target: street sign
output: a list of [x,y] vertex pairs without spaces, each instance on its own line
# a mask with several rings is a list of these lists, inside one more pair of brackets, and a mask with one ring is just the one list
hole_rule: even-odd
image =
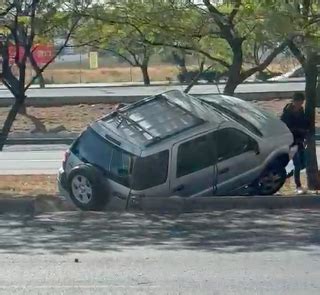
[[45,64],[51,61],[54,55],[54,46],[51,44],[38,44],[33,47],[33,55],[35,60],[38,65],[41,64]]
[[98,52],[90,52],[89,55],[90,65],[90,69],[97,69],[98,67]]
[[[40,65],[50,62],[54,55],[54,46],[50,44],[37,44],[32,47],[31,51],[33,52],[33,56],[37,64]],[[14,44],[10,44],[8,49],[9,53],[9,59],[11,64],[15,63],[16,53],[16,47]],[[24,48],[21,46],[19,46],[19,60],[21,61],[24,55]]]

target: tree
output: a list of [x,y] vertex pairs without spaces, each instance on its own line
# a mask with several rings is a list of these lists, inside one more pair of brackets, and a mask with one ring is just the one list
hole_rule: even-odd
[[[0,11],[0,15],[2,18],[2,32],[0,46],[0,55],[2,59],[2,68],[1,79],[3,83],[10,91],[14,98],[14,102],[3,125],[0,135],[0,150],[2,150],[9,133],[12,125],[19,111],[23,111],[25,108],[26,92],[34,82],[62,50],[66,46],[80,19],[78,16],[71,16],[67,11],[67,4],[71,4],[71,2],[62,1],[18,0],[6,0],[1,2]],[[26,72],[28,60],[35,67],[33,57],[36,43],[51,34],[65,34],[65,41],[63,45],[52,57],[47,63],[36,70],[36,75],[29,81],[26,80]],[[12,56],[12,46],[14,49],[14,56]],[[48,35],[44,35],[45,31],[47,31]]]
[[134,5],[129,1],[126,9],[118,20],[131,26],[140,28],[143,23],[144,30],[138,30],[148,44],[181,49],[200,53],[209,60],[216,67],[223,67],[228,71],[226,85],[224,90],[225,94],[233,94],[238,85],[254,74],[267,68],[277,55],[287,47],[289,39],[284,40],[278,44],[271,46],[269,54],[258,63],[251,66],[253,57],[252,49],[257,42],[265,43],[266,31],[265,20],[264,16],[268,9],[267,1],[241,0],[233,1],[223,5],[215,4],[208,0],[203,0],[202,5],[196,5],[189,1],[144,1],[145,8],[135,9]]
[[108,17],[106,17],[107,21],[103,21],[100,14],[99,19],[94,19],[94,15],[88,19],[82,26],[77,35],[78,46],[84,44],[99,50],[103,50],[108,51],[119,57],[133,67],[139,67],[141,71],[143,79],[145,85],[150,85],[150,79],[148,71],[148,68],[151,56],[155,53],[155,48],[147,44],[145,44],[138,33],[135,28],[120,24],[113,24],[108,22]]
[[[289,35],[294,36],[289,43],[289,47],[292,53],[300,63],[304,70],[306,79],[305,91],[306,97],[306,104],[305,111],[310,123],[310,131],[307,138],[307,169],[308,187],[311,189],[320,190],[320,182],[316,152],[315,129],[315,113],[317,102],[317,83],[320,90],[320,84],[318,81],[320,65],[320,5],[319,1],[305,0],[290,2],[283,4],[278,3],[274,5],[270,11],[270,27],[278,38],[280,33],[285,37]],[[282,31],[280,32],[275,29],[272,24],[279,22],[280,19],[282,23]],[[320,97],[318,97],[318,102],[320,101]]]

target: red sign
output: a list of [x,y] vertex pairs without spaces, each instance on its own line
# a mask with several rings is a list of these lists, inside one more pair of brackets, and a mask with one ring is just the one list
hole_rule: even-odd
[[54,56],[54,46],[50,44],[38,44],[33,47],[33,54],[34,58],[38,65],[41,64],[45,64],[51,61]]
[[[9,45],[8,50],[9,56],[9,60],[10,64],[13,64],[15,62],[16,54],[16,46],[14,45]],[[22,61],[24,54],[24,48],[20,46],[19,49],[19,61]]]
[[[50,62],[54,55],[54,46],[50,44],[38,44],[33,46],[31,50],[34,58],[36,62],[38,65],[45,64],[49,62]],[[9,56],[10,62],[12,65],[15,61],[16,55],[16,46],[14,45],[10,45],[9,48]],[[19,61],[22,61],[22,59],[24,55],[24,49],[21,45],[19,48]]]

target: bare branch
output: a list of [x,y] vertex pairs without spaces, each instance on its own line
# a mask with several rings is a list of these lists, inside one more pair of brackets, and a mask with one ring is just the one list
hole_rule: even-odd
[[288,46],[290,50],[297,60],[299,61],[303,68],[306,66],[306,59],[302,52],[301,51],[296,45],[293,40],[289,40],[291,41],[288,44]]
[[203,2],[209,11],[211,13],[215,15],[221,17],[219,18],[223,18],[225,17],[214,5],[210,3],[210,0],[203,0]]
[[230,64],[223,60],[219,58],[215,57],[211,55],[207,52],[201,49],[194,48],[190,46],[179,45],[171,44],[163,42],[152,42],[149,40],[143,40],[147,43],[151,45],[158,46],[164,46],[173,48],[186,50],[196,52],[201,54],[206,57],[212,61],[216,62],[227,68],[231,67],[230,66]]
[[229,17],[229,21],[232,23],[237,14],[238,14],[240,6],[241,6],[242,2],[241,0],[236,0],[236,2],[233,9],[230,14]]
[[[67,35],[63,44],[50,60],[41,68],[39,72],[42,73],[56,58],[61,53],[68,43],[70,39],[72,34],[76,28],[81,18],[82,17],[77,17],[77,18],[73,24],[72,25]],[[38,75],[35,75],[27,85],[25,86],[24,91],[28,90],[30,87],[38,77]]]
[[107,51],[113,53],[121,58],[132,66],[134,67],[138,65],[136,64],[135,64],[128,58],[124,55],[119,53],[119,52],[116,51],[108,48],[103,48],[95,47],[98,49],[102,49],[100,50]]
[[270,65],[270,64],[280,53],[284,51],[284,50],[288,45],[290,41],[291,40],[286,40],[282,43],[271,52],[266,58],[263,62],[256,66],[248,70],[241,73],[241,79],[239,80],[243,81],[251,76],[255,73],[263,70]]
[[30,23],[31,29],[30,35],[28,39],[28,43],[26,47],[27,47],[28,51],[30,51],[35,37],[35,20],[37,5],[39,4],[39,0],[33,0],[31,6],[31,16],[30,14],[31,19]]
[[196,84],[200,77],[203,72],[205,61],[206,60],[202,60],[201,65],[200,63],[199,73],[195,76],[191,82],[184,91],[184,93],[189,93],[193,86]]
[[6,10],[0,13],[0,17],[3,17],[7,15],[7,13],[8,15],[10,11],[15,7],[14,3],[10,3],[12,4],[6,8]]

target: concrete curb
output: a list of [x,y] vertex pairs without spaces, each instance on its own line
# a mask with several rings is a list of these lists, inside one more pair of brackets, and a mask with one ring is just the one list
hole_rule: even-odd
[[74,206],[68,203],[63,201],[57,197],[44,195],[43,196],[31,197],[23,197],[25,196],[17,197],[0,197],[0,214],[9,214],[30,215],[35,215],[47,212],[66,211],[73,211],[78,210]]
[[[46,84],[44,89],[54,89],[85,88],[114,88],[119,87],[123,88],[130,87],[148,87],[142,82],[115,82],[113,83],[83,83],[75,84],[77,83],[63,84]],[[176,85],[180,86],[180,85],[184,86],[189,84],[183,83],[179,84],[179,81],[173,81],[170,83],[167,81],[154,81],[148,86],[165,86]],[[38,84],[34,84],[28,89],[42,89]],[[0,91],[4,91],[8,90],[4,85],[3,87],[0,83]],[[260,82],[255,82],[258,83]]]
[[181,212],[188,213],[197,212],[220,211],[236,209],[240,210],[257,209],[286,209],[293,208],[297,209],[308,208],[320,208],[320,196],[311,196],[301,196],[283,197],[279,196],[235,197],[206,197],[190,199],[186,199],[179,197],[172,197],[168,199],[162,198],[157,198],[143,199],[138,206],[141,210],[148,212]]
[[[165,212],[184,213],[203,212],[231,210],[235,209],[240,210],[265,209],[269,210],[276,209],[295,209],[320,208],[320,196],[313,196],[299,196],[285,197],[277,196],[255,197],[207,197],[188,199],[179,197],[163,198],[146,198],[139,201],[141,202],[131,204],[129,211],[138,211],[163,213]],[[36,197],[8,197],[0,198],[0,214],[36,215],[48,212],[67,211],[77,211],[78,209],[68,202],[64,201],[57,197],[53,196],[44,195]],[[121,204],[112,203],[111,208],[107,208],[106,211],[125,211],[125,202]]]
[[61,137],[53,138],[37,138],[28,137],[24,138],[11,138],[7,139],[6,144],[7,145],[37,145],[37,144],[41,145],[45,145],[64,144],[69,145],[77,138],[75,137],[71,137],[59,138]]

